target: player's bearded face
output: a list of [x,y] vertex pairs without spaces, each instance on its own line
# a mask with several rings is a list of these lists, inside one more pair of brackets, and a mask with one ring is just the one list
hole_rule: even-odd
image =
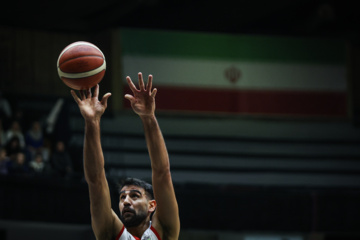
[[123,223],[127,228],[131,227],[135,227],[141,224],[147,217],[147,211],[141,209],[137,211],[129,207],[124,207],[124,208],[120,214],[120,218]]
[[120,201],[119,205],[120,209],[120,219],[127,228],[131,227],[135,227],[141,224],[148,216],[148,200],[146,196],[145,190],[135,186],[125,186],[120,193]]

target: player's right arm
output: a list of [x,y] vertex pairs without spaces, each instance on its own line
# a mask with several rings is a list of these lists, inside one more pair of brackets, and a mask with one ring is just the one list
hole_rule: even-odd
[[84,171],[86,182],[88,183],[90,200],[91,222],[96,239],[103,240],[113,240],[120,231],[123,225],[119,219],[111,208],[110,190],[106,179],[104,167],[104,158],[101,145],[100,136],[100,119],[107,106],[107,101],[111,94],[109,93],[104,95],[101,101],[98,100],[99,86],[96,85],[93,97],[89,89],[85,95],[81,90],[80,93],[80,99],[73,90],[71,93],[78,106],[85,121],[84,158]]

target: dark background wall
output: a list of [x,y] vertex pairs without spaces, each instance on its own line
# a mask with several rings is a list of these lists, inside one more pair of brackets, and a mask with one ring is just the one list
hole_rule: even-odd
[[[206,1],[109,1],[95,2],[69,1],[56,4],[39,1],[30,3],[23,1],[11,2],[7,11],[1,14],[0,37],[0,90],[13,104],[14,108],[20,106],[29,119],[45,118],[58,98],[64,98],[68,103],[68,146],[74,162],[75,174],[72,179],[60,179],[49,176],[45,178],[4,176],[0,177],[0,220],[5,221],[22,221],[75,224],[90,224],[88,189],[82,175],[82,121],[78,111],[69,98],[69,90],[58,78],[55,65],[59,52],[69,43],[79,40],[92,41],[104,51],[110,69],[118,63],[113,53],[119,53],[111,33],[122,27],[208,32],[230,34],[251,34],[317,38],[342,38],[348,43],[348,119],[303,119],[257,118],[238,116],[163,114],[158,117],[173,160],[172,169],[183,229],[249,232],[283,232],[324,233],[330,239],[344,239],[348,236],[358,239],[360,226],[359,131],[359,96],[358,71],[359,61],[358,28],[359,18],[357,8],[347,2],[329,1],[226,1],[210,3]],[[128,175],[148,177],[149,165],[141,160],[146,156],[141,128],[138,121],[128,111],[109,111],[104,120],[104,151],[109,160],[107,168],[112,194],[113,207],[117,211],[116,181]],[[121,70],[109,70],[102,84],[103,92],[113,90],[118,77],[122,75]],[[114,157],[122,161],[120,176],[115,163],[110,160]],[[119,144],[115,149],[111,143],[115,139]],[[196,147],[189,148],[189,142]]]

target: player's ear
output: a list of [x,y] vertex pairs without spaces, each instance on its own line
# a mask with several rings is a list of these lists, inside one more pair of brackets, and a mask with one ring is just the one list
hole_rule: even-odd
[[154,212],[156,208],[157,204],[155,200],[149,200],[149,207],[148,211],[150,212]]

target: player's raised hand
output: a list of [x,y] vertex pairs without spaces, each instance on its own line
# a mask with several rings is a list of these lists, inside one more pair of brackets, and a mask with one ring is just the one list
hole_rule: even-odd
[[71,93],[75,101],[78,105],[81,113],[85,120],[100,120],[101,117],[107,107],[107,101],[108,99],[111,95],[111,93],[107,93],[102,97],[101,101],[98,100],[99,92],[99,86],[97,83],[94,90],[94,94],[91,93],[91,89],[84,90],[80,90],[79,93],[80,97],[76,94],[74,90],[71,90]]
[[157,92],[156,88],[152,89],[152,84],[153,76],[151,75],[148,76],[148,80],[146,86],[145,85],[143,79],[142,72],[138,73],[139,89],[136,87],[129,76],[125,77],[131,90],[133,94],[134,95],[127,94],[126,93],[125,98],[129,100],[134,111],[134,112],[140,116],[147,116],[154,115],[155,111],[155,97]]

